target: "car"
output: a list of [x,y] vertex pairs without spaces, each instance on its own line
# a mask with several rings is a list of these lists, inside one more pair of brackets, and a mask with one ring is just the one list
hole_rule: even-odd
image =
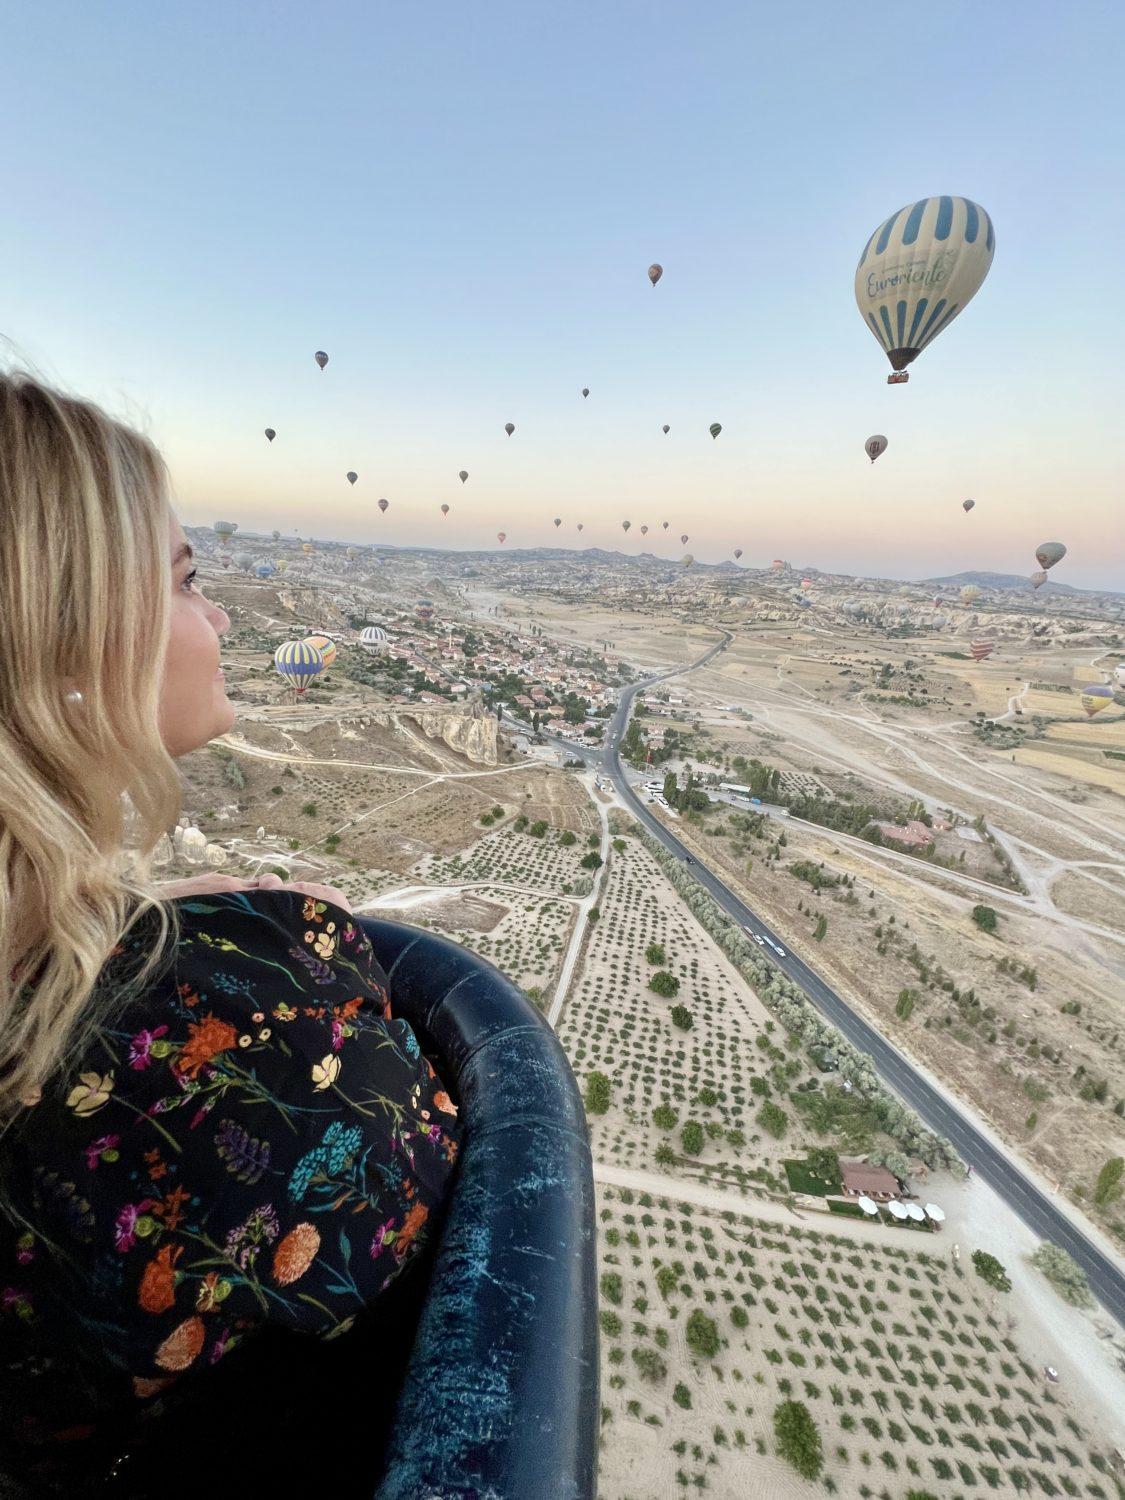
[[1047,1379],[1053,1383],[1058,1383],[1059,1379],[1059,1374],[1057,1368],[1047,1365],[1043,1371]]
[[764,946],[764,937],[760,934],[753,934],[754,940],[759,946]]

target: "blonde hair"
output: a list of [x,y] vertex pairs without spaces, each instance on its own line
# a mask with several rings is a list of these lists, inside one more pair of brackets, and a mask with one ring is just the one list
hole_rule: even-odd
[[154,916],[159,927],[132,979],[138,984],[154,972],[175,926],[174,907],[162,901],[148,874],[148,853],[179,816],[181,789],[176,767],[160,739],[158,709],[170,603],[169,531],[171,514],[165,465],[151,442],[89,403],[69,398],[24,375],[0,375],[0,1120],[36,1098],[52,1075],[87,1044],[97,1024],[96,983],[105,963],[136,923]]

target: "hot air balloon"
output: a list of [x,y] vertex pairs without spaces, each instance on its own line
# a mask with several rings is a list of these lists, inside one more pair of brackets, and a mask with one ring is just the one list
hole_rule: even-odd
[[663,274],[663,267],[658,263],[653,263],[648,269],[648,277],[652,285],[655,286],[661,278]]
[[272,428],[268,427],[264,430],[264,434],[269,442],[272,442],[276,436],[276,431]]
[[423,599],[418,602],[415,608],[415,613],[418,618],[424,621],[428,621],[432,619],[434,615],[434,606],[431,601]]
[[275,543],[280,541],[281,537],[281,531],[276,529],[271,532],[272,539]]
[[583,387],[581,391],[581,394],[584,399],[588,397],[589,393],[589,388]]
[[802,578],[800,582],[801,589],[807,589],[812,587],[812,580],[808,578]]
[[626,520],[622,522],[622,529],[626,534],[630,530],[631,524],[630,520]]
[[345,548],[345,555],[348,560],[354,560],[359,554],[359,548],[353,545],[352,545]]
[[896,375],[888,378],[891,384],[905,378],[906,366],[961,312],[981,286],[992,263],[996,239],[989,214],[968,199],[944,196],[922,199],[899,210],[873,232],[860,259],[855,276],[855,297],[862,316],[887,356]]
[[681,544],[686,544],[689,539],[688,534],[682,534],[680,540],[681,538]]
[[307,541],[302,544],[302,552],[307,555],[311,555],[315,553],[315,545],[312,541]]
[[1092,717],[1111,704],[1113,700],[1113,690],[1110,686],[1103,684],[1096,684],[1081,687],[1080,702],[1088,717]]
[[230,538],[238,529],[238,524],[227,521],[217,521],[213,526],[213,530],[223,543],[227,542]]
[[314,356],[316,362],[322,371],[328,363],[329,357],[327,353],[323,351],[317,351]]
[[562,523],[560,517],[555,517],[553,523],[556,529],[560,527]]
[[1041,569],[1050,569],[1066,555],[1067,550],[1065,545],[1059,542],[1044,542],[1036,550],[1035,555]]
[[231,556],[228,554],[222,554],[218,559],[224,570],[230,567],[232,560]]
[[733,554],[736,561],[740,559],[743,554],[743,549],[739,548],[735,548]]
[[774,559],[771,563],[771,570],[776,571],[784,570],[789,566],[786,562],[780,559]]
[[962,603],[968,605],[972,603],[980,596],[981,590],[976,584],[965,584],[960,591],[960,598]]
[[719,436],[722,430],[721,424],[715,422],[710,425],[709,430],[713,440]]
[[680,560],[685,569],[690,568],[694,563],[694,556],[687,554]]
[[865,450],[872,463],[885,451],[889,443],[885,436],[877,434],[868,438],[865,443]]
[[970,645],[970,653],[974,661],[980,661],[988,658],[993,652],[995,648],[995,642],[991,640],[971,640]]
[[321,656],[325,670],[329,669],[335,662],[337,654],[336,642],[329,637],[321,634],[314,634],[304,639],[304,644],[309,645],[317,649]]
[[379,499],[378,506],[381,512],[385,514],[389,506],[389,501],[385,499]]
[[450,508],[449,503],[443,503],[440,508],[443,516],[447,516],[449,512]]
[[463,484],[466,482],[469,476],[468,471],[462,470],[459,473],[459,478]]
[[358,474],[354,471],[348,471],[346,475],[349,484],[354,485],[358,478]]
[[262,579],[267,579],[272,576],[275,571],[274,565],[270,561],[263,559],[255,564],[254,569],[256,576]]
[[647,524],[641,524],[640,531],[642,536],[646,536],[649,529]]
[[1047,581],[1048,575],[1046,570],[1037,570],[1030,575],[1030,580],[1034,589],[1038,589]]
[[504,430],[509,437],[514,433],[515,429],[514,424],[510,422],[505,424]]
[[289,563],[287,559],[282,558],[277,563],[277,572],[282,573],[288,571]]
[[307,687],[324,668],[325,664],[319,650],[308,641],[289,641],[278,647],[274,654],[275,670],[291,685],[298,696],[302,696]]
[[577,529],[580,533],[584,528],[584,523],[579,522],[577,525]]
[[234,555],[234,565],[243,571],[251,571],[254,560],[250,554],[243,552]]
[[501,531],[497,533],[497,538],[499,543],[503,544],[506,540],[506,532]]
[[359,642],[362,649],[367,653],[373,655],[380,655],[388,649],[388,637],[386,631],[378,626],[365,626],[361,632]]
[[967,499],[962,502],[962,508],[966,513],[972,510],[975,505],[975,501],[972,499]]
[[670,426],[667,424],[662,425],[662,431],[666,436],[670,430]]

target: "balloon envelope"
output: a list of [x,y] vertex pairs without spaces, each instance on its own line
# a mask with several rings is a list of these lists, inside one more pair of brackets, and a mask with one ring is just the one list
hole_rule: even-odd
[[307,641],[289,641],[278,647],[274,654],[275,669],[294,689],[298,695],[303,694],[306,688],[324,668],[324,661],[318,649]]
[[314,356],[316,362],[322,371],[328,362],[329,358],[328,354],[323,351],[317,351]]
[[646,523],[641,525],[640,530],[642,536],[647,535],[649,529]]
[[265,428],[264,433],[268,441],[272,442],[276,436],[276,430],[271,428]]
[[962,502],[963,509],[966,513],[972,510],[975,505],[975,501],[972,499],[967,499]]
[[443,516],[448,515],[450,508],[449,503],[443,503],[440,508]]
[[1038,589],[1047,581],[1048,575],[1045,570],[1039,570],[1034,572],[1029,576],[1034,589]]
[[583,387],[581,393],[584,399],[588,397],[589,393],[589,388]]
[[583,529],[584,523],[579,522],[577,525],[577,529],[580,533]]
[[988,212],[966,198],[937,195],[905,206],[885,221],[871,234],[857,267],[854,286],[858,309],[896,371],[902,371],[964,308],[982,285],[992,263],[996,241]]
[[498,541],[502,544],[506,541],[506,532],[501,531],[497,533],[497,537]]
[[468,471],[462,470],[459,473],[459,477],[462,483],[466,482],[469,476]]
[[960,593],[961,601],[966,604],[971,603],[980,596],[981,591],[978,585],[972,584],[967,584],[961,588]]
[[665,435],[670,431],[670,426],[667,424],[663,424],[662,430]]
[[710,425],[709,431],[713,439],[716,439],[722,430],[721,424],[715,422]]
[[389,501],[381,497],[378,502],[378,507],[381,512],[385,513],[389,506]]
[[1113,700],[1113,689],[1104,683],[1082,687],[1080,702],[1088,717],[1092,717],[1111,704]]
[[694,562],[694,557],[687,553],[682,559],[682,565],[686,568],[690,568]]
[[884,435],[876,434],[867,439],[864,448],[872,463],[885,451],[888,445],[888,440]]
[[681,543],[684,544],[689,540],[688,534],[682,534],[681,537]]
[[418,618],[425,621],[432,619],[434,614],[434,606],[431,601],[423,599],[418,602],[415,608],[415,613]]
[[223,541],[227,541],[238,529],[238,524],[227,521],[217,521],[213,526],[213,530],[218,537]]
[[654,287],[661,278],[663,274],[663,267],[658,263],[653,263],[648,269],[648,277],[651,283]]
[[560,528],[561,524],[561,517],[555,517],[553,523],[556,528]]
[[346,477],[350,484],[354,485],[358,478],[358,474],[354,471],[348,471]]
[[504,430],[509,437],[514,433],[515,429],[514,424],[510,422],[505,424]]
[[622,528],[625,533],[627,533],[631,527],[631,523],[628,519],[622,522]]
[[360,639],[361,648],[369,654],[376,655],[381,654],[388,648],[388,638],[385,630],[378,626],[365,626],[361,632]]
[[995,642],[990,640],[972,640],[970,644],[970,653],[974,661],[980,661],[986,659],[992,654],[995,648]]
[[1062,559],[1066,554],[1067,549],[1065,545],[1059,542],[1049,541],[1041,544],[1036,550],[1035,555],[1041,569],[1049,569]]
[[304,639],[304,644],[314,647],[320,654],[325,670],[334,664],[337,654],[337,647],[335,641],[328,637],[320,634],[314,634]]
[[743,549],[737,547],[734,551],[733,555],[736,560],[739,560],[743,554]]

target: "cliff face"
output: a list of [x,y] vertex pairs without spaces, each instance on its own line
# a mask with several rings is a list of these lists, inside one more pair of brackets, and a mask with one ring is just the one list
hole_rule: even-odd
[[497,722],[495,716],[486,712],[481,702],[469,702],[463,706],[449,707],[435,705],[399,706],[369,709],[347,722],[354,727],[367,728],[373,724],[392,729],[404,721],[416,725],[429,739],[439,739],[449,748],[474,764],[493,766],[497,764]]

